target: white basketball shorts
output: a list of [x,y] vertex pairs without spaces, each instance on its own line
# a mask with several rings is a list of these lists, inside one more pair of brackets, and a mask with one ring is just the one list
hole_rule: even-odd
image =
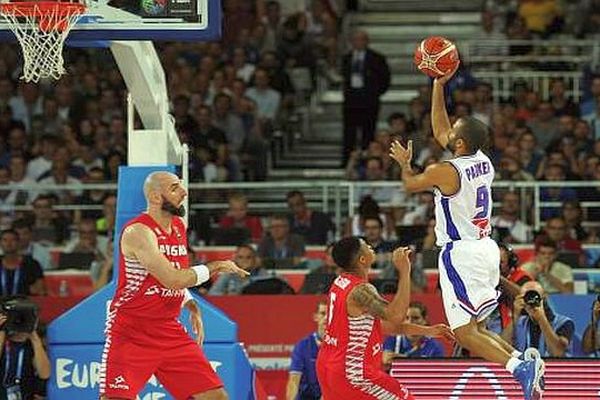
[[439,258],[439,276],[445,313],[451,329],[455,329],[467,324],[474,318],[479,322],[485,319],[497,306],[497,300],[500,293],[497,290],[500,277],[500,256],[499,249],[495,241],[489,238],[469,241],[465,240],[450,242],[443,246]]

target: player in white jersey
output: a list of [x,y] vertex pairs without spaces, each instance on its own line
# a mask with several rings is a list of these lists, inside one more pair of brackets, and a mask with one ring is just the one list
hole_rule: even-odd
[[535,349],[529,349],[522,355],[509,344],[485,328],[484,320],[497,306],[499,275],[499,250],[497,245],[489,236],[491,232],[490,220],[492,205],[491,187],[494,175],[494,168],[490,160],[482,151],[487,141],[488,129],[482,122],[470,117],[459,118],[452,127],[445,106],[444,85],[454,74],[455,70],[442,77],[435,79],[433,84],[431,117],[434,136],[440,145],[452,152],[454,156],[451,160],[431,165],[421,174],[416,174],[411,170],[412,150],[412,141],[405,147],[397,141],[392,144],[390,155],[402,168],[402,180],[407,193],[434,189],[436,222],[435,231],[438,246],[442,248],[439,262],[440,282],[446,316],[459,344],[472,354],[505,366],[521,384],[526,400],[541,398],[544,364]]

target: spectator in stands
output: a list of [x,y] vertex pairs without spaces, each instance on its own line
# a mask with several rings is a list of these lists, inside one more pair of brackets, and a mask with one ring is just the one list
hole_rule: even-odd
[[586,97],[586,93],[584,91],[584,98],[579,105],[580,109],[579,115],[586,116],[594,113],[597,109],[597,99],[600,95],[600,76],[594,76],[591,81],[590,88],[590,92]]
[[10,229],[0,232],[0,246],[3,255],[0,259],[1,289],[1,295],[6,296],[23,295],[27,296],[31,295],[36,296],[45,295],[47,293],[42,269],[39,263],[30,257],[21,255],[19,245],[19,238],[16,231]]
[[210,295],[240,295],[245,286],[254,281],[271,276],[265,269],[261,267],[258,258],[257,253],[253,246],[244,244],[237,247],[234,258],[237,265],[241,268],[250,272],[250,276],[243,279],[234,274],[220,274],[216,281],[211,287],[208,293]]
[[592,307],[591,320],[589,325],[586,327],[582,341],[582,349],[584,353],[588,355],[590,354],[597,358],[599,357],[600,343],[600,335],[598,331],[598,323],[600,320],[600,301],[597,299],[593,302]]
[[96,220],[96,229],[99,235],[103,235],[110,239],[114,236],[116,214],[117,198],[116,194],[112,193],[107,193],[102,202],[102,216]]
[[[398,188],[390,186],[366,186],[356,190],[355,196],[356,200],[364,198],[366,196],[370,196],[379,203],[386,203],[386,207],[397,206],[401,204],[404,200],[404,195]],[[371,157],[366,160],[363,181],[370,182],[386,181],[386,172],[384,168],[384,164],[382,158],[378,157]]]
[[394,242],[385,240],[382,235],[383,233],[383,221],[377,216],[366,216],[364,219],[363,226],[364,238],[367,244],[369,244],[373,249],[376,255],[376,259],[372,266],[372,268],[383,270],[390,266],[392,261],[391,257],[395,246]]
[[307,68],[313,76],[316,66],[316,49],[311,36],[306,34],[305,29],[302,25],[303,18],[302,14],[297,13],[289,16],[283,24],[283,28],[282,35],[277,46],[277,53],[280,59],[285,59],[286,68]]
[[63,243],[69,236],[69,224],[67,220],[59,214],[54,212],[53,207],[55,204],[55,198],[48,195],[39,195],[33,202],[32,236],[34,242],[39,242],[58,245]]
[[107,237],[99,236],[96,229],[96,222],[92,219],[82,219],[77,226],[77,237],[73,238],[64,248],[64,252],[69,253],[92,253],[97,261],[102,261],[106,256],[106,252],[108,241]]
[[368,48],[369,40],[368,34],[364,31],[355,31],[352,36],[352,51],[343,57],[342,65],[343,87],[344,100],[343,107],[344,129],[343,164],[347,162],[351,153],[356,147],[357,135],[360,130],[362,135],[360,146],[364,150],[373,139],[379,111],[380,97],[388,90],[390,83],[390,71],[384,56]]
[[501,334],[503,330],[507,328],[512,321],[512,310],[515,297],[519,295],[521,286],[525,283],[533,280],[530,275],[519,266],[519,257],[508,243],[499,242],[498,245],[500,252],[500,289],[501,293],[498,302],[499,306],[494,311],[487,319],[486,325],[489,330],[497,334]]
[[434,217],[434,193],[429,191],[424,191],[413,195],[416,199],[417,203],[413,209],[403,215],[401,225],[407,226],[418,225],[426,225],[430,219]]
[[546,293],[552,294],[557,293],[573,293],[574,288],[572,267],[556,260],[558,253],[556,243],[550,240],[543,240],[536,243],[535,255],[535,259],[522,265],[521,268],[540,284]]
[[528,123],[528,126],[535,136],[538,144],[541,148],[546,148],[554,138],[558,136],[559,132],[558,128],[559,126],[557,118],[555,117],[554,110],[550,102],[545,101],[540,103],[534,116]]
[[[390,336],[385,339],[383,346],[383,364],[389,367],[394,358],[429,358],[444,357],[445,353],[443,346],[439,341],[429,336],[420,333],[418,334],[409,334]],[[422,302],[412,301],[409,306],[406,317],[406,323],[422,326],[428,326],[426,306]]]
[[33,200],[31,196],[32,190],[34,186],[34,181],[30,179],[26,176],[26,172],[27,162],[23,154],[15,154],[11,156],[9,163],[10,177],[10,184],[22,187],[17,189],[12,189],[5,200],[6,204],[17,205],[24,205],[28,204]]
[[496,179],[500,180],[521,181],[534,181],[535,179],[532,175],[523,169],[519,159],[509,154],[510,148],[519,149],[515,146],[507,145],[496,167]]
[[550,96],[549,101],[552,106],[554,110],[555,115],[559,117],[565,115],[576,117],[579,115],[579,110],[577,106],[573,101],[572,97],[566,97],[566,89],[564,80],[561,78],[556,78],[551,81],[550,86]]
[[254,73],[255,68],[254,64],[247,62],[245,49],[241,47],[237,47],[233,49],[232,64],[235,69],[236,77],[243,80],[244,82],[248,83],[252,77]]
[[[60,148],[55,151],[53,158],[51,169],[48,173],[39,178],[38,182],[42,185],[55,185],[60,184],[77,185],[81,183],[81,181],[70,174],[70,156],[65,148]],[[60,204],[72,204],[76,198],[82,195],[82,190],[47,190],[45,194],[52,194],[58,198]]]
[[585,115],[583,115],[583,119],[588,123],[591,128],[592,138],[596,140],[600,139],[600,95],[596,99],[596,109],[589,113]]
[[196,153],[200,155],[200,159],[204,162],[203,167],[209,163],[213,163],[217,167],[219,172],[213,176],[209,177],[205,168],[204,171],[204,177],[207,182],[214,180],[222,181],[226,180],[227,170],[226,172],[227,154],[227,141],[225,133],[220,129],[213,125],[211,108],[202,104],[196,111],[196,115],[198,126],[194,134],[190,137],[190,141]]
[[40,92],[38,83],[27,83],[23,81],[19,84],[19,94],[10,99],[9,104],[13,112],[14,119],[21,121],[25,126],[27,131],[30,132],[31,128],[32,117],[42,115],[43,111],[43,97]]
[[536,245],[547,239],[551,240],[556,244],[558,252],[569,252],[577,254],[581,266],[585,265],[585,258],[583,250],[579,241],[570,236],[568,227],[564,219],[560,217],[556,217],[548,220],[544,228],[544,232],[535,239]]
[[557,0],[524,0],[520,2],[518,10],[518,15],[524,19],[527,27],[531,32],[544,37],[551,33],[557,32],[562,26],[562,15],[563,13]]
[[328,244],[325,250],[325,257],[322,265],[310,271],[306,276],[302,288],[301,286],[300,294],[327,294],[331,285],[337,276],[341,273],[341,269],[336,265],[332,257],[333,242]]
[[[570,200],[577,200],[577,194],[575,190],[571,188],[560,186],[556,186],[554,187],[544,187],[540,189],[540,201],[545,202],[564,202]],[[561,182],[565,180],[566,176],[566,172],[564,167],[558,164],[549,164],[546,168],[544,174],[544,180],[548,182]],[[555,207],[542,207],[540,212],[542,220],[546,220],[549,218],[554,217],[560,214],[559,208]]]
[[40,155],[30,161],[27,166],[27,177],[34,181],[38,181],[41,176],[51,169],[55,151],[57,150],[58,142],[55,137],[48,135],[43,135],[40,140]]
[[565,223],[569,237],[573,238],[580,242],[585,241],[588,236],[588,234],[582,225],[583,215],[583,211],[580,204],[577,200],[570,200],[563,203],[561,212],[561,216]]
[[[597,202],[600,201],[600,187],[597,185],[591,185],[591,187],[587,187],[580,191],[579,200],[584,201],[593,201]],[[589,221],[596,222],[600,221],[600,207],[587,207],[587,218]],[[593,168],[593,174],[590,180],[600,181],[600,161]]]
[[[100,206],[107,195],[107,191],[100,189],[93,189],[91,190],[85,190],[82,195],[76,200],[78,205],[95,206]],[[83,179],[83,183],[90,184],[101,184],[105,182],[104,173],[103,169],[94,166]],[[100,219],[103,215],[102,210],[76,210],[74,220],[78,221],[81,219]]]
[[84,170],[86,174],[89,174],[92,169],[100,169],[102,172],[104,169],[104,164],[102,159],[98,157],[95,151],[93,143],[91,140],[84,140],[80,141],[78,149],[78,156],[73,162],[73,166],[80,168]]
[[298,266],[304,256],[305,250],[304,241],[302,236],[290,233],[289,219],[285,215],[272,215],[269,219],[269,231],[259,244],[258,253],[263,262],[263,267],[268,268],[276,268],[278,269],[291,268]]
[[0,398],[9,400],[30,399],[35,400],[44,399],[46,394],[46,382],[51,376],[51,365],[44,346],[43,340],[35,329],[31,333],[19,332],[5,332],[7,317],[3,314],[0,318],[0,339],[0,373],[4,378],[3,383],[0,387]]
[[268,71],[262,68],[257,68],[254,73],[254,85],[246,90],[246,96],[255,101],[257,105],[258,115],[261,120],[270,122],[274,121],[278,114],[281,101],[281,94],[275,90],[271,88]]
[[371,196],[366,196],[361,199],[358,209],[358,213],[354,213],[352,217],[347,220],[344,235],[347,236],[364,236],[364,221],[366,217],[378,216],[383,223],[383,237],[386,238],[391,237],[394,229],[394,224],[388,216],[380,209],[378,202],[374,200]]
[[324,299],[318,302],[316,311],[313,315],[313,320],[317,326],[316,331],[311,333],[296,343],[292,352],[291,361],[286,390],[286,400],[317,400],[321,399],[321,392],[316,372],[316,360],[319,348],[324,335],[327,321],[327,310],[328,304]]
[[521,210],[520,203],[520,197],[518,193],[509,191],[503,195],[501,204],[500,213],[491,219],[492,226],[495,230],[498,240],[508,243],[524,243],[529,242],[532,238],[532,228],[519,219],[519,214]]
[[235,228],[246,228],[249,232],[252,241],[256,242],[262,239],[263,235],[263,229],[260,217],[248,215],[248,201],[247,197],[240,193],[235,193],[229,197],[228,201],[229,207],[226,215],[222,217],[219,223],[220,228],[224,229]]
[[543,158],[543,152],[537,147],[537,139],[533,133],[528,129],[518,138],[518,144],[520,151],[519,158],[523,166],[523,169],[530,174],[535,176],[538,172],[539,166]]
[[325,245],[333,235],[335,227],[329,216],[323,212],[312,210],[308,207],[304,194],[301,191],[295,190],[287,193],[286,197],[287,201],[288,207],[291,212],[288,216],[292,233],[303,236],[305,243],[309,245]]
[[19,240],[19,250],[21,255],[30,257],[39,263],[44,270],[48,269],[52,267],[50,252],[50,248],[38,242],[32,241],[32,227],[31,222],[24,218],[21,218],[14,221],[11,228],[17,233]]
[[539,282],[532,281],[524,284],[521,288],[520,294],[515,298],[513,313],[513,323],[504,331],[505,338],[512,338],[512,343],[516,350],[523,352],[530,347],[538,349],[542,357],[574,357],[573,341],[575,333],[575,328],[573,320],[552,310],[548,303],[547,293]]

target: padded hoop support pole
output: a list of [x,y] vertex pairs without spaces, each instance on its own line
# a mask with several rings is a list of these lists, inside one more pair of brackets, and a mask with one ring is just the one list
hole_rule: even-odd
[[[116,41],[111,43],[111,50],[129,91],[127,124],[128,132],[128,165],[132,166],[167,165],[181,165],[183,161],[183,154],[184,150],[177,136],[173,119],[169,112],[169,104],[165,74],[153,44],[149,41]],[[136,110],[143,125],[143,129],[135,129],[134,120]]]

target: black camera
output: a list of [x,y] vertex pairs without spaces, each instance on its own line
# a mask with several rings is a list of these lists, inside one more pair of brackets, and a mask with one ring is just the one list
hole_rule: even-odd
[[2,302],[1,307],[1,312],[8,317],[3,329],[10,335],[16,333],[32,333],[37,327],[39,319],[39,308],[37,304],[26,298],[11,298]]
[[525,292],[523,297],[525,304],[530,306],[533,307],[539,307],[541,304],[542,298],[540,294],[536,291],[534,290],[530,290]]

